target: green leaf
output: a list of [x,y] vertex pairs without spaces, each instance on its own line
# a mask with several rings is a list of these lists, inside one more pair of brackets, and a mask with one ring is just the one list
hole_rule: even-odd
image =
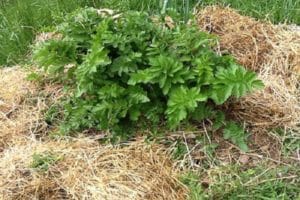
[[104,86],[99,89],[98,94],[99,99],[104,99],[117,98],[121,97],[125,94],[126,90],[125,88],[115,83],[110,83],[112,84],[106,85]]
[[225,114],[223,112],[219,111],[216,113],[216,115],[214,120],[213,127],[216,131],[217,130],[224,126],[225,124],[226,126],[225,118]]
[[57,75],[61,75],[61,71],[62,73],[65,65],[73,63],[76,61],[76,45],[73,41],[67,40],[54,40],[54,39],[46,42],[42,44],[40,44],[35,48],[34,53],[33,59],[39,66],[44,68],[46,72],[47,71],[53,74]]
[[200,89],[198,88],[192,88],[190,89],[186,87],[182,86],[179,87],[174,89],[173,89],[171,93],[167,104],[168,106],[166,112],[168,119],[169,127],[174,128],[179,125],[180,121],[187,118],[187,116],[188,112],[192,112],[193,111],[197,108],[198,104],[198,102],[203,102],[207,100],[207,97],[200,93]]
[[213,111],[212,108],[204,103],[199,103],[197,108],[191,113],[191,118],[194,120],[200,121],[211,117],[213,115]]
[[217,72],[215,81],[214,82],[212,87],[212,91],[210,97],[218,105],[223,104],[230,96],[234,96],[238,98],[255,89],[259,89],[263,87],[263,83],[259,80],[257,78],[255,73],[246,70],[240,66],[235,64],[233,64],[228,68],[226,69],[222,68]]
[[40,81],[42,77],[38,74],[34,72],[30,73],[29,75],[27,75],[26,79],[29,81]]
[[139,117],[141,114],[141,112],[139,108],[137,107],[135,108],[130,109],[129,113],[131,121],[132,120],[133,121],[137,121]]
[[248,152],[249,150],[248,145],[246,143],[242,142],[240,142],[238,146],[239,146],[240,149],[244,152]]
[[232,94],[232,87],[230,84],[229,86],[225,85],[221,86],[223,85],[214,85],[212,90],[210,98],[218,105],[220,105],[224,103]]
[[207,85],[211,84],[214,80],[214,66],[215,64],[213,60],[214,57],[210,54],[203,54],[203,55],[195,60],[195,67],[193,70],[196,75],[197,79],[197,83],[200,85]]
[[150,100],[147,95],[147,93],[140,87],[137,86],[133,87],[129,87],[127,90],[128,95],[128,99],[131,104],[137,104],[149,102]]
[[139,70],[136,74],[132,74],[130,79],[127,84],[134,85],[138,83],[158,83],[160,87],[165,95],[168,94],[170,89],[171,89],[172,85],[179,83],[183,83],[187,80],[194,78],[193,74],[189,72],[189,68],[188,67],[184,67],[182,63],[173,58],[169,55],[159,55],[158,57],[150,58],[150,67],[144,70]]
[[238,146],[241,150],[245,152],[248,151],[248,147],[245,141],[246,139],[246,134],[243,128],[236,123],[232,121],[231,121],[227,123],[223,131],[224,136],[223,134],[224,139],[229,140]]

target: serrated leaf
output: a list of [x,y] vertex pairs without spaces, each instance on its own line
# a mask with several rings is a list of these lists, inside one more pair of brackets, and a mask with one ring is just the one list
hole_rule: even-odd
[[133,85],[137,84],[138,83],[158,83],[160,87],[165,95],[169,92],[173,84],[182,83],[186,82],[185,81],[193,78],[193,75],[189,72],[188,68],[183,66],[183,64],[170,56],[164,55],[160,55],[157,57],[151,58],[150,61],[150,67],[144,70],[141,70],[134,74],[131,74],[131,78],[129,79],[128,84]]
[[243,68],[240,66],[233,64],[228,68],[226,69],[223,68],[218,71],[216,75],[215,82],[214,80],[210,98],[214,100],[214,102],[218,105],[223,104],[230,96],[234,96],[238,98],[255,89],[260,89],[263,85],[263,83],[259,80],[257,78],[254,72],[248,71]]
[[239,146],[240,149],[244,152],[248,152],[249,150],[248,145],[246,143],[242,142],[240,142],[238,146]]
[[216,113],[216,115],[213,123],[213,127],[216,131],[217,130],[224,126],[225,124],[226,126],[225,118],[225,114],[223,112],[219,111]]
[[212,108],[204,103],[199,103],[197,108],[191,113],[191,118],[194,120],[200,121],[211,117],[213,113],[213,112]]
[[172,90],[168,102],[168,106],[166,112],[168,118],[169,126],[173,128],[174,128],[178,125],[180,121],[187,118],[187,113],[191,111],[194,111],[197,106],[198,106],[198,102],[202,102],[207,100],[207,97],[200,93],[200,89],[196,88],[192,88],[190,89],[186,87],[182,86]]
[[134,86],[136,87],[130,87],[127,89],[128,97],[128,101],[132,104],[136,104],[149,102],[151,100],[148,97],[146,92],[140,87]]
[[210,98],[218,105],[220,105],[224,103],[232,94],[232,87],[230,84],[229,86],[225,85],[221,86],[222,85],[215,85],[212,90],[211,93],[211,94]]
[[225,126],[225,127],[223,131],[223,135],[224,139],[229,140],[235,144],[239,147],[240,147],[242,151],[247,151],[248,149],[248,147],[245,141],[246,137],[246,134],[243,128],[236,123],[232,121],[229,121]]

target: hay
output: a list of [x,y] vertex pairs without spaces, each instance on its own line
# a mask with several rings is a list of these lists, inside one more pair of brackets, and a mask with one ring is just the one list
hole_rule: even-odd
[[241,15],[236,11],[227,7],[226,8],[215,6],[211,6],[199,11],[196,15],[198,24],[201,29],[217,35],[220,37],[220,48],[223,53],[227,52],[233,55],[241,65],[253,70],[259,72],[266,63],[277,68],[271,72],[276,72],[275,70],[281,71],[283,68],[285,73],[290,74],[290,70],[297,71],[299,70],[300,50],[300,32],[298,31],[298,27],[282,25],[280,26],[275,26],[270,23],[258,21],[249,17]]
[[42,32],[38,34],[35,39],[34,44],[40,44],[49,40],[61,40],[62,36],[61,34],[54,32]]
[[19,67],[15,66],[16,67],[6,68],[2,68],[0,71],[0,110],[2,114],[6,114],[12,110],[15,110],[24,100],[27,94],[34,93],[32,92],[36,89],[35,85],[30,82],[26,80],[27,73]]
[[285,79],[281,76],[270,74],[267,72],[261,72],[259,75],[260,79],[264,82],[265,86],[264,90],[257,91],[240,99],[237,101],[230,102],[226,107],[231,110],[231,114],[234,118],[239,120],[248,122],[251,126],[263,128],[289,127],[296,127],[300,120],[300,111],[299,96],[299,92],[295,85],[294,85],[293,89],[285,83]]
[[[144,199],[162,199],[167,200],[186,199],[187,190],[176,180],[177,172],[164,149],[158,145],[146,145],[142,139],[125,145],[114,147],[110,145],[106,146],[101,146],[97,141],[87,138],[80,138],[69,141],[50,141],[42,142],[35,140],[28,140],[26,142],[5,150],[4,155],[0,160],[0,197],[7,200],[12,199],[18,199],[22,200],[31,199],[104,199],[112,200],[123,199],[133,200]],[[44,172],[30,168],[32,161],[32,155],[35,153],[42,154],[45,152],[49,152],[61,158],[49,167],[48,171]]]
[[0,112],[1,115],[0,120],[0,152],[3,151],[6,146],[8,146],[14,136],[18,140],[20,140],[24,133],[28,131],[28,126],[31,122],[35,121],[38,116],[36,116],[35,108],[29,107],[24,107],[24,102],[27,97],[33,94],[37,87],[32,83],[26,80],[27,73],[18,66],[10,68],[4,68],[0,70],[0,97],[1,101]]
[[220,36],[220,41],[221,51],[229,52],[231,54],[238,60],[240,64],[254,70],[258,70],[257,68],[260,64],[264,62],[272,46],[269,42],[274,40],[275,32],[271,24],[264,24],[246,16],[242,16],[232,9],[228,8],[224,8],[216,6],[213,6],[205,8],[197,13],[197,20],[200,27],[202,29]]
[[246,16],[242,16],[232,9],[215,6],[211,6],[199,11],[196,15],[199,26],[202,30],[218,35],[220,39],[220,49],[222,53],[229,53],[233,55],[239,63],[249,69],[256,71],[266,86],[264,90],[258,91],[243,98],[238,101],[233,101],[226,106],[231,110],[231,115],[240,120],[245,121],[252,126],[264,129],[287,126],[288,127],[296,127],[300,120],[300,91],[299,86],[300,64],[300,32],[289,26],[275,26],[266,22],[261,22]]
[[26,70],[17,66],[15,67],[0,69],[0,99],[1,103],[0,108],[0,153],[7,147],[13,145],[21,140],[23,140],[28,137],[35,138],[41,134],[45,134],[45,130],[47,129],[47,125],[43,119],[43,111],[53,102],[60,98],[62,94],[61,86],[48,84],[41,88],[26,79],[28,73]]

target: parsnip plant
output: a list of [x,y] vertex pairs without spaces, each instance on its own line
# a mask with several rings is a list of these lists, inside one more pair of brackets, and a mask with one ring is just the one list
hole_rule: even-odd
[[166,121],[169,127],[173,129],[177,128],[183,120],[187,120],[204,112],[210,107],[222,104],[232,97],[238,98],[255,89],[263,86],[262,82],[258,80],[255,73],[247,70],[240,66],[229,56],[219,56],[212,50],[216,43],[216,38],[199,30],[195,25],[177,24],[174,29],[164,25],[163,20],[158,21],[153,19],[145,13],[135,12],[127,12],[120,15],[102,15],[94,9],[87,8],[67,16],[65,22],[58,26],[57,31],[63,36],[61,40],[50,40],[38,46],[34,53],[35,60],[46,70],[73,89],[73,93],[65,105],[65,131],[79,130],[86,128],[94,128],[116,132],[121,130],[125,127],[132,126],[142,119],[155,123]]

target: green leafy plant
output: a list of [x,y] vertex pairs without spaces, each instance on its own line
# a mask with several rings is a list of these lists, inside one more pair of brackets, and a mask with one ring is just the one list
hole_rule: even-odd
[[57,156],[50,152],[45,152],[41,154],[34,153],[36,154],[33,154],[32,159],[33,159],[31,164],[30,167],[36,169],[40,170],[40,171],[44,172],[48,171],[49,167],[54,164],[61,159],[61,158]]
[[[258,80],[254,72],[249,71],[240,66],[229,56],[219,56],[213,50],[216,43],[216,38],[199,30],[196,25],[188,25],[181,23],[176,24],[175,28],[169,28],[165,26],[163,21],[155,22],[145,13],[132,11],[105,15],[99,13],[96,9],[87,8],[78,11],[68,16],[63,24],[58,26],[57,32],[62,35],[62,39],[48,41],[35,48],[34,59],[46,70],[71,88],[71,94],[64,107],[64,116],[65,122],[61,129],[65,132],[74,131],[89,128],[95,128],[101,130],[108,130],[113,133],[124,132],[129,127],[133,127],[139,121],[146,120],[153,124],[164,122],[172,129],[176,129],[182,121],[192,118],[199,120],[212,117],[216,106],[224,103],[230,98],[238,98],[264,85]],[[227,137],[233,141],[232,137]]]
[[228,139],[232,141],[234,144],[238,145],[239,148],[245,152],[248,151],[248,147],[245,141],[246,135],[244,129],[235,122],[231,121],[226,124],[224,129],[223,131],[224,135],[224,139]]
[[188,200],[202,200],[207,199],[207,198],[201,186],[199,179],[200,179],[198,175],[193,172],[188,172],[180,177],[181,182],[188,187],[189,191],[189,193]]

